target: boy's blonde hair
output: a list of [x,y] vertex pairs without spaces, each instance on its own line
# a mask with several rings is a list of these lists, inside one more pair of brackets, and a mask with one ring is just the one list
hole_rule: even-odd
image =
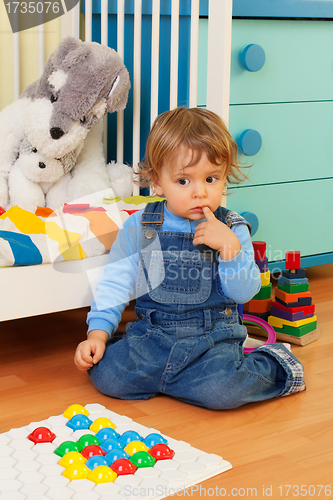
[[155,119],[148,137],[144,161],[139,163],[138,173],[140,186],[152,185],[159,175],[165,161],[170,160],[180,146],[186,147],[192,151],[192,158],[186,166],[193,166],[199,161],[203,153],[206,153],[208,159],[211,163],[224,169],[224,174],[227,182],[236,184],[247,178],[241,171],[237,158],[237,147],[222,119],[216,114],[204,108],[189,108],[180,107],[164,112]]

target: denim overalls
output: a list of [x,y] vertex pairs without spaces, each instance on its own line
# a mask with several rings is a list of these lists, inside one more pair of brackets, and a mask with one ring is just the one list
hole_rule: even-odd
[[[244,358],[242,345],[247,335],[246,328],[240,323],[236,303],[224,295],[218,272],[218,253],[205,245],[193,246],[193,233],[162,231],[163,213],[163,202],[155,202],[147,205],[142,217],[142,247],[137,285],[136,306],[137,322],[127,324],[126,335],[114,335],[108,343],[102,360],[89,371],[92,382],[100,391],[110,396],[126,399],[147,399],[157,394],[164,393],[189,403],[212,409],[230,409],[249,403],[298,392],[305,389],[302,364],[281,344],[259,347]],[[220,206],[213,215],[229,226],[246,222],[241,216]],[[158,245],[151,244],[158,240]]]

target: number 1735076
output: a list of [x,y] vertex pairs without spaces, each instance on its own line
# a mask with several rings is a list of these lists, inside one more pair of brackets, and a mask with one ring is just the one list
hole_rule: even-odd
[[306,498],[313,497],[324,497],[331,498],[332,489],[330,485],[280,485],[278,488],[281,497],[308,497]]
[[37,1],[39,2],[31,1],[28,2],[24,1],[12,1],[5,4],[8,14],[36,14],[34,13],[42,14],[46,14],[50,13],[57,14],[60,12],[60,2],[58,1],[50,2],[52,1]]

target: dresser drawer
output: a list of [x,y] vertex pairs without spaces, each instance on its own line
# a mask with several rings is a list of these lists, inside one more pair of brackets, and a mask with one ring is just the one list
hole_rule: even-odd
[[331,1],[323,0],[258,0],[254,1],[244,0],[233,0],[233,15],[237,17],[247,17],[254,18],[258,17],[269,18],[275,17],[282,18],[333,18],[333,6]]
[[[230,103],[248,103],[281,102],[317,100],[333,100],[333,23],[325,21],[307,21],[275,20],[233,20],[232,29],[232,39]],[[262,47],[266,55],[264,66],[258,72],[247,71],[241,64],[240,53],[250,44],[256,44]]]
[[261,150],[255,156],[243,156],[242,164],[252,165],[248,172],[249,178],[245,185],[271,184],[279,182],[284,182],[331,177],[333,176],[333,160],[332,153],[333,131],[333,102],[310,102],[306,103],[271,104],[255,105],[238,105],[230,106],[229,128],[232,136],[236,141],[244,130],[253,129],[260,133],[262,140]]
[[[243,19],[232,19],[232,37],[230,91],[230,104],[327,100],[333,100],[333,21],[306,21]],[[198,106],[206,106],[208,19],[200,19],[199,41],[198,80]],[[262,47],[265,53],[265,64],[258,72],[246,71],[241,62],[241,53],[249,44],[256,44]],[[217,59],[216,64],[222,62]]]
[[[322,100],[333,100],[333,21],[313,21],[232,19],[232,40],[230,94],[230,103],[254,103]],[[198,106],[206,106],[206,96],[208,19],[200,19],[198,87]],[[244,48],[251,44],[256,44],[262,47],[265,53],[265,64],[258,72],[247,71],[242,65],[240,56]],[[219,64],[218,55],[215,64]]]
[[332,229],[333,213],[333,178],[324,180],[251,187],[238,187],[230,190],[227,199],[227,207],[240,213],[248,211],[255,213],[259,220],[259,229],[252,239],[266,241],[267,245],[267,256],[270,261],[285,259],[285,252],[289,250],[300,250],[302,257],[331,252],[333,248],[333,233]]

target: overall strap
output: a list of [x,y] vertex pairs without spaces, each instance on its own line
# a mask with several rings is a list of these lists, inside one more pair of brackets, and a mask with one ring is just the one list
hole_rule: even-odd
[[147,204],[144,211],[141,216],[141,223],[144,227],[144,236],[148,239],[152,239],[157,228],[162,225],[163,221],[163,201],[155,201]]
[[251,225],[246,220],[246,219],[237,213],[226,208],[221,206],[219,206],[217,210],[214,213],[215,217],[225,224],[230,228],[235,225],[241,224],[245,224],[248,228],[251,235],[252,229]]
[[140,254],[140,261],[149,291],[152,290],[152,286],[150,280],[147,269],[149,258],[145,257],[145,249],[152,250],[156,244],[160,248],[159,244],[158,231],[163,222],[163,201],[155,201],[147,204],[141,216],[142,232],[142,248]]

